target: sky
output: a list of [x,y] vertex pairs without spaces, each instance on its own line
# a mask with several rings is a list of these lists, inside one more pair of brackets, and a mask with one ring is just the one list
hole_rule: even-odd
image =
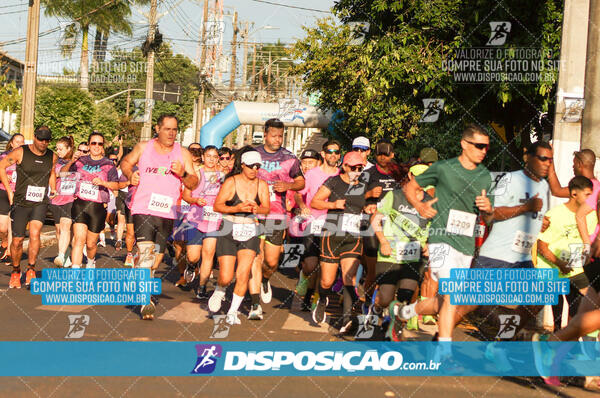
[[[328,11],[334,5],[334,0],[264,0],[270,3],[281,4],[323,11],[323,12],[284,7],[266,3],[261,0],[224,0],[224,12],[232,14],[234,10],[238,12],[238,21],[243,28],[243,22],[250,22],[250,42],[274,42],[279,39],[284,43],[291,43],[305,35],[301,26],[314,26],[318,18],[333,17]],[[198,40],[202,19],[203,0],[159,0],[159,14],[167,13],[159,19],[159,28],[165,40],[171,43],[175,53],[183,53],[195,61],[198,51]],[[18,39],[26,37],[27,23],[27,0],[0,0],[0,49],[17,59],[24,61],[25,55],[25,43],[1,46],[2,42]],[[38,75],[59,75],[65,67],[78,71],[80,52],[76,51],[66,59],[60,54],[58,32],[40,38],[38,57]],[[134,33],[132,37],[113,35],[109,38],[109,49],[116,44],[127,49],[140,46],[144,40],[148,29],[147,18],[141,13],[148,12],[149,7],[139,8],[134,7],[131,19],[134,23]],[[40,33],[66,23],[53,17],[47,17],[41,10]],[[231,17],[225,17],[224,53],[229,53],[233,29]],[[91,30],[89,44],[92,49],[94,31]],[[270,26],[278,29],[259,29],[264,26]],[[242,57],[242,50],[238,47],[238,57]]]

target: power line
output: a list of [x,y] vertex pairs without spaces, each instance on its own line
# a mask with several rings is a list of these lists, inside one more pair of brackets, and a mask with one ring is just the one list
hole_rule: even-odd
[[302,7],[284,4],[276,3],[264,0],[250,0],[255,2],[278,6],[288,8],[298,9],[302,10],[318,12],[322,13],[333,14],[329,11]]

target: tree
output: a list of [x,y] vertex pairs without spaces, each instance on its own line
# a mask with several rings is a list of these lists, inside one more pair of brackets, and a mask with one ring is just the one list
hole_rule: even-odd
[[[490,35],[490,21],[513,21],[509,39],[502,47],[505,61],[513,59],[518,48],[538,48],[541,54],[551,53],[555,60],[560,48],[562,2],[555,0],[532,1],[502,0],[492,6],[484,0],[431,0],[425,1],[339,0],[333,9],[343,24],[337,24],[331,19],[320,20],[315,28],[306,30],[307,36],[296,43],[292,52],[301,62],[294,71],[304,77],[304,89],[309,93],[320,92],[320,108],[342,114],[333,133],[347,141],[358,135],[366,135],[372,139],[390,138],[400,150],[405,148],[420,135],[432,135],[431,141],[445,137],[436,147],[446,148],[457,143],[457,136],[467,122],[475,122],[484,125],[494,122],[504,125],[513,167],[520,163],[520,148],[528,144],[533,121],[538,119],[540,112],[552,112],[557,74],[554,69],[546,81],[517,84],[507,81],[479,84],[465,84],[457,82],[454,75],[443,67],[444,63],[457,57],[460,49],[485,47]],[[437,123],[419,123],[424,111],[423,100],[428,98],[444,98],[445,102],[442,115]],[[348,22],[365,21],[371,25],[362,44],[350,45],[352,34]]]
[[[88,38],[90,26],[95,25],[107,32],[111,29],[115,31],[131,35],[131,24],[127,19],[131,13],[128,3],[123,0],[113,0],[111,3],[104,0],[42,0],[42,4],[45,8],[45,15],[63,18],[79,23],[81,30],[80,87],[84,90],[88,90],[89,84],[89,69]],[[68,53],[73,50],[73,47],[63,48],[64,52]]]
[[102,132],[107,142],[118,133],[118,116],[112,105],[108,103],[103,103],[95,105],[90,94],[84,90],[67,86],[42,86],[37,89],[36,99],[35,126],[44,125],[49,127],[56,138],[68,135],[72,135],[76,143],[87,140],[89,134],[95,130]]

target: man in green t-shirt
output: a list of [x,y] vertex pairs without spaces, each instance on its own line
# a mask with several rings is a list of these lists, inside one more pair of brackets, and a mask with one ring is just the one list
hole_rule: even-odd
[[[568,202],[557,206],[548,211],[545,216],[551,221],[549,227],[538,237],[537,250],[539,255],[537,266],[541,268],[555,267],[559,269],[559,277],[570,278],[570,292],[567,298],[570,316],[576,315],[581,296],[586,294],[590,284],[583,269],[586,252],[583,241],[577,226],[576,214],[579,209],[593,192],[593,185],[591,180],[583,176],[577,176],[570,180],[568,187],[570,196]],[[594,231],[597,224],[596,210],[586,214],[586,223],[590,236]],[[563,308],[560,301],[558,306],[553,306],[555,322],[556,325],[560,325],[560,316]]]
[[[491,201],[487,195],[492,185],[491,173],[482,163],[489,148],[489,135],[482,127],[475,125],[468,125],[463,132],[460,143],[463,151],[459,157],[435,162],[423,173],[408,183],[405,192],[406,198],[417,210],[421,216],[432,219],[429,235],[429,265],[433,279],[449,278],[451,268],[470,268],[475,249],[475,239],[474,235],[478,214],[488,225],[493,219],[493,209]],[[451,341],[456,307],[450,304],[450,296],[439,296],[408,305],[394,302],[390,305],[390,316],[397,316],[398,320],[405,321],[416,315],[428,315],[439,314],[439,332],[438,341]],[[436,198],[427,202],[418,201],[417,194],[420,189],[430,185],[434,185]],[[444,352],[445,357],[451,352]]]

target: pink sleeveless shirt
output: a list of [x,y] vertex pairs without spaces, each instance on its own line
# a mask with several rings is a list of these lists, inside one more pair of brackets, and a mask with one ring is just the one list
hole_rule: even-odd
[[147,144],[138,162],[140,181],[132,201],[131,214],[150,215],[170,219],[175,219],[177,214],[177,203],[181,193],[182,180],[170,171],[172,161],[178,161],[184,164],[184,161],[180,144],[175,143],[170,153],[164,154],[160,154],[156,152],[155,147],[156,139],[151,139]]

